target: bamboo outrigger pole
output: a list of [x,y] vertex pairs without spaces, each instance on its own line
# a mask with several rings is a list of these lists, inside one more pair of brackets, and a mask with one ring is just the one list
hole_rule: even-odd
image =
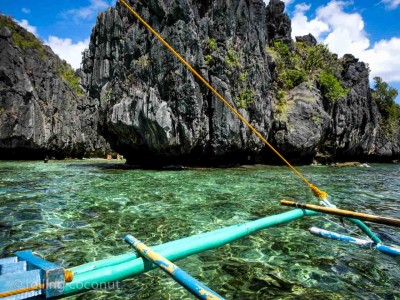
[[191,276],[176,265],[147,246],[142,242],[131,235],[127,235],[124,239],[127,243],[131,245],[139,254],[155,264],[169,275],[197,298],[203,300],[225,300],[224,298]]
[[322,237],[351,243],[370,248],[375,249],[383,253],[391,255],[400,256],[400,249],[390,246],[384,245],[380,243],[374,243],[373,241],[360,239],[329,231],[315,227],[311,227],[309,230],[311,234]]
[[285,200],[281,200],[280,203],[281,205],[299,208],[306,209],[318,212],[344,217],[350,218],[367,221],[375,223],[387,225],[391,226],[400,227],[400,219],[384,217],[373,215],[356,212],[352,211],[326,207],[310,204],[297,203],[293,201]]

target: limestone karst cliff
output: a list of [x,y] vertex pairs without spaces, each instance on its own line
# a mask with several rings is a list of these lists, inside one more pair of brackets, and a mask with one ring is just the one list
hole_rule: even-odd
[[[285,116],[277,112],[279,104],[274,84],[279,79],[275,61],[265,49],[277,42],[285,43],[292,51],[297,45],[290,39],[291,29],[290,20],[284,12],[284,3],[278,0],[272,0],[267,7],[262,0],[208,1],[185,0],[173,1],[144,1],[130,0],[130,4],[179,52],[271,142],[284,154],[294,161],[309,162],[316,158],[322,160],[354,158],[369,160],[395,157],[399,155],[399,140],[385,138],[379,127],[380,115],[370,93],[367,66],[350,55],[336,62],[342,66],[336,75],[348,93],[334,103],[328,103],[317,80],[302,83],[289,89],[285,94]],[[115,149],[125,155],[130,163],[191,163],[195,164],[232,162],[238,163],[274,160],[258,139],[232,114],[123,7],[119,4],[99,15],[92,33],[90,47],[84,54],[83,69],[83,84],[89,95],[100,102],[100,120],[102,131]],[[314,43],[312,36],[298,38],[302,42]]]
[[[98,15],[96,24],[92,31],[89,48],[84,52],[80,84],[83,95],[79,96],[57,70],[62,62],[52,54],[48,47],[37,48],[16,46],[12,30],[2,27],[0,38],[1,109],[0,150],[18,154],[19,149],[33,149],[42,156],[44,149],[60,156],[80,156],[84,151],[103,148],[105,142],[96,132],[104,136],[114,150],[124,155],[130,164],[153,165],[185,164],[192,165],[223,165],[260,162],[276,162],[277,158],[154,37],[117,1],[117,5]],[[382,126],[382,116],[371,94],[368,66],[350,54],[340,58],[320,47],[311,35],[291,40],[291,23],[281,0],[271,0],[267,6],[263,0],[218,0],[214,1],[186,0],[129,0],[130,4],[264,136],[283,154],[293,162],[309,163],[315,160],[327,163],[337,160],[389,161],[400,157],[400,135],[398,129],[388,134]],[[321,54],[322,64],[312,56]],[[327,85],[331,84],[338,90],[333,93]]]
[[[98,105],[97,100],[86,97],[80,89],[78,83],[79,79],[69,65],[54,54],[50,48],[42,44],[37,38],[15,23],[8,16],[0,15],[0,22],[0,159],[43,159],[46,155],[59,158],[70,157],[81,157],[86,153],[104,152],[109,147],[104,139],[97,132],[97,117]],[[70,80],[75,81],[75,86],[71,86]]]

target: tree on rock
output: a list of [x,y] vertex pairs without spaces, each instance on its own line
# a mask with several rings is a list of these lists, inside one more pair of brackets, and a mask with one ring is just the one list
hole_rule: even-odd
[[399,126],[400,106],[396,104],[395,99],[398,95],[398,91],[387,83],[383,81],[381,77],[374,77],[374,89],[372,92],[372,96],[376,103],[382,116],[382,126],[388,137],[392,137],[397,131]]

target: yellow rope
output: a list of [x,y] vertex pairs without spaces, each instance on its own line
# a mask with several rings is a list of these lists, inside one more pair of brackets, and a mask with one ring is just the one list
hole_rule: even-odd
[[46,285],[42,284],[41,285],[24,288],[23,288],[16,290],[8,292],[0,293],[0,298],[3,298],[29,292],[44,289]]
[[261,141],[265,143],[289,168],[296,173],[313,192],[316,197],[320,197],[325,199],[327,197],[327,193],[320,190],[309,182],[304,176],[283,157],[262,135],[231,105],[230,105],[228,101],[213,88],[194,68],[177,52],[138,14],[125,0],[118,0],[149,30],[149,31],[157,37],[159,41],[175,55],[196,77],[209,89],[214,93],[216,97],[222,101],[248,128],[252,130],[254,134],[259,137]]
[[[0,293],[0,298],[3,298],[20,294],[38,290],[45,289],[45,284],[41,284],[41,285],[34,286],[11,291],[7,292]],[[65,270],[64,279],[65,277],[65,282],[72,282],[73,280],[73,272],[70,270]]]

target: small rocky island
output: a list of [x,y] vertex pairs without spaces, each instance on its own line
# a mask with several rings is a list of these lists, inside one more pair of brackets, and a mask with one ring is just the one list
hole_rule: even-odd
[[[43,158],[45,154],[57,157],[82,157],[111,148],[124,156],[129,164],[152,165],[223,165],[277,162],[277,158],[160,43],[118,3],[99,15],[92,32],[89,49],[84,52],[82,68],[76,72],[33,36],[4,16],[0,16],[0,151],[2,158],[20,159]],[[382,89],[371,90],[368,66],[350,54],[340,58],[321,45],[310,35],[291,39],[291,22],[284,10],[284,2],[273,0],[267,5],[261,0],[243,1],[213,1],[187,0],[166,2],[155,0],[142,1],[130,0],[130,4],[261,133],[290,161],[300,163],[344,161],[349,160],[376,161],[391,161],[400,157],[399,109],[392,99],[387,100],[381,98]],[[383,82],[377,77],[376,87],[382,87]]]

